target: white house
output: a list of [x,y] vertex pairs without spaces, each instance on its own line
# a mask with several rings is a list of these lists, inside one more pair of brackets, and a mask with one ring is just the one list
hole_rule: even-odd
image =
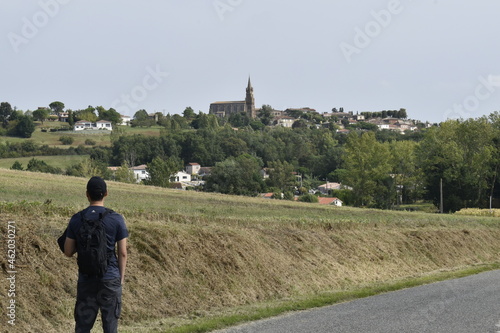
[[380,130],[386,129],[390,129],[390,124],[379,124],[377,125]]
[[112,122],[105,120],[100,120],[95,123],[95,127],[98,129],[112,130]]
[[342,187],[340,183],[332,182],[328,182],[328,183],[318,186],[318,189],[322,194],[327,195],[329,194],[329,191],[334,190],[340,190]]
[[92,122],[86,121],[80,120],[82,121],[77,121],[74,125],[74,129],[75,131],[91,129],[93,128],[93,124]]
[[191,175],[197,175],[199,172],[201,167],[200,164],[196,163],[189,163],[186,167],[186,173],[190,174]]
[[109,121],[104,120],[100,120],[95,123],[93,123],[89,121],[81,120],[82,121],[77,121],[74,125],[74,129],[75,131],[86,130],[92,130],[99,129],[112,130],[112,123]]
[[142,165],[136,166],[129,168],[134,172],[134,176],[138,183],[139,182],[140,182],[149,178],[149,174],[146,170],[146,165],[144,164]]
[[183,171],[179,171],[171,177],[171,181],[176,182],[190,182],[191,180],[191,174],[187,173]]
[[126,126],[130,125],[131,117],[126,115],[121,115],[121,125],[126,125]]
[[281,117],[277,117],[275,121],[276,125],[276,126],[280,126],[288,128],[290,128],[292,127],[294,122],[295,122],[295,118],[287,116],[283,116]]

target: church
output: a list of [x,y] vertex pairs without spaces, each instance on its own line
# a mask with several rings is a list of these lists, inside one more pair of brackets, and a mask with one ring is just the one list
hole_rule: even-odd
[[212,103],[211,102],[210,107],[209,114],[213,114],[219,117],[223,117],[230,116],[231,114],[244,112],[251,118],[256,118],[256,113],[255,102],[253,92],[253,88],[251,84],[250,77],[248,83],[246,90],[246,97],[244,101],[224,101]]

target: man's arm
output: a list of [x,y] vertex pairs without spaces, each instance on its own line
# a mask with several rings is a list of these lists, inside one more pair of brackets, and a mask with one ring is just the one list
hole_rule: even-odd
[[76,241],[77,240],[66,237],[65,243],[64,246],[64,254],[68,257],[72,257],[76,251]]
[[124,284],[124,279],[126,267],[127,259],[127,238],[125,238],[117,242],[118,265],[120,273],[121,280],[121,284]]

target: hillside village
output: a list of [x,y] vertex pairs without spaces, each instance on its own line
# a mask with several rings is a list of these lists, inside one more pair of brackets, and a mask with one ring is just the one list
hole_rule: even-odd
[[[340,135],[347,134],[351,131],[384,130],[395,132],[402,134],[414,132],[432,125],[408,119],[405,109],[386,111],[369,112],[349,111],[345,112],[343,107],[326,112],[319,112],[315,109],[309,107],[291,108],[284,110],[277,110],[268,105],[257,108],[255,104],[254,90],[249,77],[247,86],[245,99],[238,101],[222,101],[211,103],[209,107],[209,112],[204,116],[214,116],[220,124],[228,123],[232,125],[234,130],[238,129],[252,121],[252,128],[257,120],[260,125],[270,127],[327,129]],[[60,102],[53,102],[49,108],[40,107],[32,114],[42,121],[57,122],[65,124],[62,129],[66,128],[75,132],[112,131],[118,126],[147,127],[154,125],[164,125],[164,120],[172,116],[159,113],[148,113],[144,110],[140,110],[132,117],[128,115],[119,114],[113,109],[107,110],[101,107],[84,109],[76,111],[64,110],[64,104]],[[179,170],[170,176],[170,187],[183,190],[203,188],[206,178],[211,172],[211,166],[203,166],[194,161],[187,164],[183,170]],[[309,190],[310,194],[320,193],[320,204],[331,204],[341,206],[343,202],[337,198],[321,198],[331,195],[332,191],[350,189],[336,182],[327,182]],[[130,165],[129,169],[137,183],[146,182],[150,180],[147,164]],[[261,175],[263,181],[269,178],[270,168],[262,168]],[[262,198],[276,198],[277,193],[261,193]],[[121,167],[109,165],[108,170],[113,174]],[[301,176],[294,172],[297,184],[301,183]],[[202,111],[197,116],[191,108],[192,116],[202,117]],[[300,190],[297,185],[295,190],[297,198]],[[48,131],[43,126],[41,131]]]

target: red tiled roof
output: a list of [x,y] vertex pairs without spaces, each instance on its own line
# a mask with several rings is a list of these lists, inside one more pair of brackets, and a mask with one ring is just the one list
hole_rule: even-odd
[[318,197],[318,200],[319,204],[328,205],[332,204],[335,200],[335,198]]

